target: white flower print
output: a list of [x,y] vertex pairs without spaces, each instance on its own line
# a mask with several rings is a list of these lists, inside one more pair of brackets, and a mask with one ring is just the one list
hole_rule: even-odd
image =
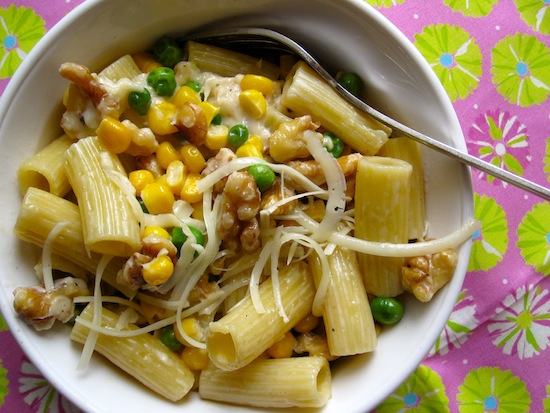
[[72,404],[55,389],[42,375],[33,364],[27,362],[23,362],[21,369],[22,376],[19,380],[19,391],[24,397],[24,401],[30,406],[35,407],[37,412],[44,413],[79,413],[82,411]]
[[452,349],[450,347],[459,348],[467,341],[468,337],[479,324],[479,320],[475,317],[476,311],[476,305],[472,296],[467,295],[467,290],[463,290],[459,296],[457,302],[443,331],[430,351],[429,356],[432,356],[436,354],[445,355]]
[[493,344],[502,349],[503,353],[509,355],[516,354],[520,359],[529,358],[539,354],[550,345],[550,300],[547,296],[549,291],[539,286],[521,286],[514,295],[509,295],[504,299],[502,307],[496,308],[496,314],[489,323],[488,328]]

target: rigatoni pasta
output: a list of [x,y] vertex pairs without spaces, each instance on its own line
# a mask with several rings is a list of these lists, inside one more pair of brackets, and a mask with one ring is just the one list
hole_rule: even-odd
[[[234,370],[244,367],[258,357],[291,328],[310,313],[314,295],[314,287],[309,268],[305,263],[301,262],[282,268],[278,275],[279,289],[275,290],[272,277],[265,281],[259,286],[259,297],[264,306],[264,312],[258,313],[255,308],[251,297],[246,297],[231,309],[225,316],[209,325],[209,330],[206,340],[206,347],[212,361],[218,368],[228,371]],[[284,320],[279,313],[276,294],[280,294],[281,304],[289,320]],[[257,333],[266,325],[271,327],[261,334]]]
[[357,151],[366,155],[375,155],[383,144],[387,141],[390,131],[388,127],[375,120],[368,115],[359,111],[349,103],[339,96],[335,90],[321,79],[313,69],[303,62],[298,62],[289,76],[289,80],[285,85],[282,97],[283,104],[298,115],[311,115],[314,121],[318,121],[343,139],[345,143]]
[[[377,337],[369,303],[355,251],[338,247],[327,257],[330,269],[330,281],[324,302],[323,319],[330,353],[335,356],[346,356],[371,352],[376,348]],[[316,284],[320,282],[322,268],[318,256],[312,256],[309,261]]]
[[206,399],[235,404],[242,404],[259,407],[273,407],[278,408],[293,407],[316,408],[324,406],[331,397],[331,377],[329,364],[323,356],[276,359],[259,359],[238,370],[232,371],[225,371],[211,365],[202,372],[199,384],[199,394]]
[[[180,44],[164,36],[151,51],[123,56],[97,74],[76,63],[63,63],[59,73],[70,82],[63,101],[66,109],[60,124],[66,135],[21,166],[20,181],[24,198],[15,228],[17,237],[42,249],[37,269],[39,286],[17,288],[13,307],[31,324],[44,330],[54,324],[53,297],[63,302],[59,322],[66,322],[78,306],[83,311],[75,320],[70,339],[84,345],[79,367],[95,360],[91,356],[95,350],[163,397],[176,402],[195,389],[204,399],[255,406],[319,408],[331,398],[331,362],[340,357],[375,351],[380,321],[368,301],[409,292],[429,300],[454,272],[453,249],[444,252],[445,260],[429,260],[439,245],[436,241],[424,242],[422,200],[415,199],[416,245],[408,245],[407,212],[416,183],[411,184],[411,166],[387,144],[385,158],[378,153],[392,131],[352,107],[300,61],[292,67],[193,42],[186,43],[187,61]],[[470,225],[445,240],[445,246],[456,245],[470,235],[476,226]],[[416,263],[427,260],[435,270],[418,283]],[[418,161],[410,157],[417,183],[422,179]],[[48,185],[36,177],[34,170],[44,175]]]
[[[372,241],[396,243],[408,243],[408,216],[412,168],[410,164],[398,159],[382,157],[364,157],[359,161],[357,169],[355,198],[356,206],[355,236],[361,239]],[[363,254],[359,254],[359,261],[365,282],[366,292],[383,297],[393,297],[403,293],[403,288],[401,282],[401,270],[403,266],[403,258],[382,257]]]
[[22,192],[25,193],[28,188],[33,187],[45,190],[57,196],[63,197],[72,189],[65,173],[63,160],[67,149],[72,145],[73,141],[65,133],[22,164],[17,171],[18,182]]
[[69,148],[66,153],[65,162],[66,173],[77,198],[82,219],[84,239],[87,246],[91,251],[98,253],[117,256],[128,256],[140,249],[140,233],[138,220],[122,188],[117,186],[104,169],[101,157],[103,153],[114,169],[114,173],[126,174],[117,157],[103,148],[97,137],[89,137],[80,140]]
[[[148,334],[144,334],[133,337],[113,337],[99,334],[95,347],[97,351],[123,370],[145,385],[171,401],[177,401],[183,398],[192,388],[195,379],[193,374],[180,358],[168,350],[159,340]],[[77,320],[71,331],[71,339],[83,344],[91,330]],[[114,329],[119,318],[115,313],[103,308],[101,321],[102,325]],[[92,322],[93,304],[88,304],[78,318],[83,321]],[[134,326],[128,325],[127,329],[138,329]]]

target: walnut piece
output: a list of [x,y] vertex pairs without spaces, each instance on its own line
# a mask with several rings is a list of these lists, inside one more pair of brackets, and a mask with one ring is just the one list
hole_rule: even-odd
[[59,69],[60,75],[71,82],[76,87],[69,91],[69,100],[74,101],[69,105],[67,105],[67,110],[62,117],[61,126],[68,135],[74,139],[80,139],[88,136],[90,128],[93,129],[97,128],[100,120],[108,116],[118,119],[121,111],[121,106],[117,98],[108,93],[107,89],[102,84],[97,74],[93,73],[85,66],[79,64],[68,62],[61,65]]
[[175,125],[177,128],[188,141],[196,146],[200,146],[205,143],[208,130],[208,124],[206,116],[201,107],[190,102],[186,102],[182,107],[178,109],[175,120]]
[[260,236],[259,225],[256,217],[260,209],[261,194],[252,175],[246,172],[241,172],[237,171],[230,174],[223,189],[222,195],[222,202],[220,218],[217,223],[217,231],[226,248],[236,251],[241,247],[245,252],[252,252],[257,250],[260,246]]
[[423,302],[427,302],[431,300],[435,293],[445,285],[452,277],[458,261],[457,253],[452,249],[449,249],[435,254],[415,257],[410,257],[405,259],[405,265],[402,269],[402,284],[405,291],[412,292],[417,299]]
[[[288,165],[302,174],[316,184],[321,185],[326,183],[326,179],[321,166],[316,160],[306,160],[304,161],[296,160],[288,162]],[[355,175],[358,163],[363,155],[358,153],[354,153],[349,155],[345,155],[336,159],[345,177],[347,178]]]
[[71,277],[66,277],[55,282],[53,290],[46,290],[43,286],[23,287],[17,288],[14,292],[14,301],[13,305],[15,310],[19,315],[23,316],[26,322],[31,325],[37,330],[46,330],[51,328],[57,319],[64,324],[74,316],[74,307],[73,298],[78,296],[91,295],[85,281],[80,279]]
[[312,122],[311,116],[302,116],[280,125],[269,138],[268,142],[269,144],[270,155],[276,162],[286,162],[290,160],[309,157],[310,154],[305,141],[302,138],[302,133],[307,130],[316,130],[319,126]]

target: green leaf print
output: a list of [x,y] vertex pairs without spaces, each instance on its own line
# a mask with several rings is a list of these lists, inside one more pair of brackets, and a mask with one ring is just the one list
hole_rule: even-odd
[[534,0],[514,0],[519,13],[524,21],[536,31],[545,34],[550,34],[550,9],[548,6],[548,1]]
[[482,270],[487,271],[492,268],[503,259],[508,247],[508,224],[504,210],[495,200],[484,195],[474,194],[474,217],[481,222],[481,229],[474,235],[471,254],[468,269],[470,271]]
[[463,99],[470,95],[478,86],[482,71],[482,57],[480,49],[473,38],[461,27],[444,24],[426,26],[420,34],[415,35],[415,45],[428,62],[438,77],[451,100]]
[[403,384],[376,409],[376,413],[395,413],[399,412],[416,413],[445,413],[449,412],[449,400],[446,394],[443,382],[439,374],[427,366],[421,365]]
[[7,78],[13,75],[18,67],[35,44],[42,38],[46,31],[44,20],[34,12],[33,8],[17,7],[13,4],[6,8],[0,8],[0,49],[0,78]]
[[491,13],[493,7],[499,0],[444,0],[445,5],[449,6],[453,11],[461,13],[466,16],[475,17],[481,17],[486,16]]
[[550,413],[550,386],[549,384],[546,388],[546,396],[543,400],[543,409],[544,407],[543,413]]
[[461,413],[487,413],[491,412],[500,413],[525,413],[529,412],[531,401],[530,394],[527,392],[525,383],[515,376],[508,370],[502,370],[497,367],[482,367],[470,371],[465,378],[463,382],[459,387],[459,392],[457,395],[458,406]]
[[538,40],[535,36],[517,33],[502,39],[496,44],[491,53],[492,63],[491,71],[492,75],[492,80],[500,94],[510,103],[524,107],[540,104],[545,101],[550,93],[550,54],[550,49],[543,43]]
[[2,361],[0,358],[0,408],[3,404],[5,398],[8,393],[8,389],[9,381],[7,378],[7,370],[3,368]]
[[365,0],[367,4],[368,4],[374,7],[379,7],[379,8],[383,7],[387,8],[395,5],[400,4],[405,2],[405,0]]
[[518,237],[517,246],[520,250],[522,256],[527,264],[532,266],[539,272],[546,276],[550,275],[550,204],[546,201],[533,206],[532,210],[525,215],[518,227],[517,233]]

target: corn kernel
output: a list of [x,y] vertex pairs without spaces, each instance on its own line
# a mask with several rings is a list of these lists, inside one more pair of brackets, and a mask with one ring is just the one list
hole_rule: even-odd
[[[196,318],[192,317],[188,317],[181,320],[180,324],[183,331],[187,336],[198,341],[202,340],[203,332],[199,322]],[[190,345],[184,336],[182,336],[177,326],[174,326],[174,330],[177,340],[181,343],[185,345]]]
[[144,187],[141,193],[141,197],[150,214],[170,213],[172,210],[172,206],[175,200],[174,195],[169,187],[159,182],[156,181],[149,184]]
[[247,113],[256,119],[260,119],[266,114],[267,110],[267,104],[265,98],[262,93],[256,90],[252,89],[248,89],[243,91],[239,95],[239,103]]
[[183,187],[185,180],[187,176],[187,169],[183,163],[183,162],[179,160],[175,160],[170,163],[166,169],[165,181],[175,195],[179,195]]
[[259,151],[257,147],[253,144],[246,143],[238,148],[235,153],[238,157],[247,157],[251,156],[252,157],[263,158],[263,155],[261,151]]
[[202,171],[206,165],[205,158],[196,146],[192,144],[188,144],[183,146],[180,150],[180,154],[183,161],[189,172],[194,173],[198,173]]
[[240,83],[241,89],[245,90],[249,89],[253,89],[259,91],[265,96],[271,95],[274,90],[274,82],[270,79],[264,76],[251,74],[246,74],[242,79]]
[[202,177],[199,173],[189,173],[184,183],[180,196],[181,199],[191,204],[197,203],[202,200],[202,193],[199,193],[197,186],[197,182],[198,183]]
[[137,196],[140,196],[143,189],[146,185],[151,183],[155,181],[153,174],[148,170],[143,169],[139,170],[135,170],[130,172],[128,177],[133,187],[135,188]]
[[158,135],[168,135],[177,132],[177,129],[174,123],[174,120],[177,110],[175,105],[165,100],[150,107],[147,113],[148,125],[153,132]]
[[166,170],[169,164],[174,161],[181,159],[178,152],[172,144],[168,141],[163,141],[165,142],[160,143],[157,149],[156,156],[158,162],[161,167]]
[[156,285],[161,285],[169,279],[173,273],[174,269],[174,265],[171,258],[165,255],[161,255],[163,256],[158,256],[148,263],[143,265],[142,274],[144,280],[147,284]]
[[209,362],[209,358],[208,353],[206,349],[197,348],[188,346],[186,346],[181,353],[181,357],[182,361],[186,364],[189,369],[194,371],[203,370],[208,366]]
[[161,237],[170,240],[171,238],[169,233],[163,227],[151,225],[150,226],[146,226],[143,231],[142,238],[144,238],[149,235],[153,235]]
[[296,344],[296,340],[292,333],[289,331],[285,333],[282,339],[273,344],[267,351],[268,355],[274,358],[287,358],[292,356],[294,348]]
[[255,146],[260,152],[261,153],[263,153],[264,149],[264,143],[261,138],[257,135],[250,135],[246,143],[247,144],[251,144]]
[[207,134],[205,142],[205,146],[210,149],[216,151],[222,148],[227,146],[228,142],[228,127],[224,125],[210,125]]
[[132,57],[140,70],[144,73],[148,73],[153,70],[157,68],[162,67],[162,64],[155,60],[152,54],[144,52],[140,52],[132,55]]
[[131,129],[115,118],[109,117],[105,117],[101,122],[96,131],[96,133],[104,147],[110,151],[116,154],[122,153],[128,149],[132,141],[133,133]]
[[220,112],[220,108],[207,101],[203,101],[198,104],[198,105],[203,111],[206,117],[207,122],[208,126],[212,121],[213,118]]
[[184,85],[178,89],[172,98],[172,102],[179,108],[183,107],[187,103],[192,103],[198,105],[202,102],[199,94],[189,86]]

